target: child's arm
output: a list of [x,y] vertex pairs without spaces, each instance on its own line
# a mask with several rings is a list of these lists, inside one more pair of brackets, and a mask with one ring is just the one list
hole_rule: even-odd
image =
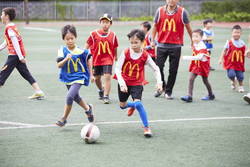
[[207,57],[209,57],[209,55],[202,53],[199,54],[195,56],[183,56],[183,60],[196,60],[205,61],[203,62],[207,61]]
[[93,67],[92,63],[93,59],[92,61],[92,55],[88,55],[91,57],[89,58],[88,59],[87,64],[89,71],[90,75],[90,79],[92,83],[95,81],[95,78],[93,74]]
[[248,43],[248,48],[246,52],[246,55],[249,59],[250,57],[250,36],[249,34]]
[[146,64],[150,66],[150,68],[152,68],[154,72],[154,75],[157,81],[157,89],[158,91],[162,91],[162,83],[163,83],[161,79],[160,69],[159,68],[155,63],[149,55],[146,63]]
[[225,59],[223,59],[226,54],[228,50],[229,49],[224,49],[221,54],[221,55],[219,59],[219,64],[222,64],[224,60]]
[[7,47],[7,43],[5,39],[4,41],[0,46],[0,51],[1,51]]
[[118,60],[117,53],[117,48],[115,48],[114,51],[114,56],[116,62]]
[[155,45],[155,40],[157,32],[156,24],[154,23],[151,35],[152,35],[151,38],[152,36],[151,41],[151,47],[154,48],[155,48],[156,44]]
[[15,50],[19,59],[22,63],[25,63],[26,61],[23,55],[22,54],[18,40],[16,35],[14,31],[10,30],[8,30],[8,33],[13,44]]
[[58,68],[62,68],[63,66],[72,56],[73,55],[69,54],[64,58],[62,51],[62,49],[59,49],[58,52],[57,64]]
[[85,49],[89,49],[90,47],[88,43],[86,43],[84,47]]
[[115,71],[115,73],[117,77],[118,82],[120,86],[121,91],[123,92],[127,92],[128,88],[127,90],[127,86],[121,74],[122,70],[122,67],[124,63],[125,59],[125,57],[124,52],[122,52],[116,64]]

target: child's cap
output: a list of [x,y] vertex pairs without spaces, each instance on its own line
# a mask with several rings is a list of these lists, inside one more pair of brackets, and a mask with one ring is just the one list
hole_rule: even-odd
[[100,17],[99,21],[100,19],[100,21],[104,19],[106,19],[112,23],[112,16],[107,13],[106,13],[101,17]]

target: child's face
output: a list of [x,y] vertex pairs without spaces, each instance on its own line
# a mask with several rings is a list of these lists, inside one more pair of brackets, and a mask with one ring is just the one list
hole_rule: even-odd
[[142,41],[138,38],[135,36],[134,36],[129,39],[130,43],[130,45],[131,49],[135,52],[140,52],[141,49],[144,41]]
[[5,24],[8,18],[8,16],[7,14],[6,16],[4,11],[2,11],[1,19],[3,24]]
[[201,35],[199,34],[201,33],[193,32],[192,35],[192,39],[193,43],[199,43],[202,39]]
[[100,21],[101,26],[104,31],[108,31],[111,26],[112,25],[110,21],[106,19],[104,19]]
[[241,35],[241,30],[239,29],[233,29],[232,32],[232,38],[235,40],[239,40]]
[[142,25],[141,26],[141,30],[146,34],[148,32],[147,28]]
[[76,37],[74,36],[75,35],[69,32],[65,35],[64,40],[68,48],[71,49],[75,47]]
[[211,29],[213,27],[213,23],[209,22],[205,25],[206,30],[207,29]]

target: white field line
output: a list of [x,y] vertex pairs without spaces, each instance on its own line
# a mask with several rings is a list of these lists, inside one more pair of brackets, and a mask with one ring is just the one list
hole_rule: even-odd
[[[154,120],[148,121],[151,123],[156,123],[173,122],[179,122],[196,121],[202,121],[219,120],[237,120],[250,119],[250,116],[246,116],[242,117],[217,117],[199,118],[184,118],[178,119],[160,120]],[[0,130],[20,129],[38,128],[43,128],[54,127],[58,127],[54,124],[42,125],[24,124],[23,126],[13,127],[1,127]],[[115,121],[113,122],[98,122],[95,124],[99,125],[103,125],[120,124],[132,124],[141,123],[141,121]],[[86,124],[88,123],[77,123],[73,124],[68,124],[65,126],[81,126]],[[0,123],[3,122],[5,121],[0,121]],[[20,124],[22,124],[21,122]]]
[[4,124],[18,126],[34,126],[34,124],[29,124],[17,122],[1,121],[0,120],[0,124]]
[[45,28],[31,27],[24,27],[24,29],[29,30],[43,31],[48,32],[60,32],[57,30]]

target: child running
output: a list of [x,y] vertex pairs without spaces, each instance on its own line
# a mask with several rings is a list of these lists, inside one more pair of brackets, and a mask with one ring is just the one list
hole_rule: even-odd
[[[118,41],[116,36],[115,33],[110,30],[110,28],[112,24],[112,18],[109,14],[105,14],[100,18],[100,22],[101,28],[90,33],[90,35],[85,46],[86,49],[90,49],[93,56],[93,65],[95,80],[96,85],[99,90],[99,100],[103,100],[104,104],[109,104],[110,100],[109,96],[111,89],[111,83],[112,67],[114,63],[117,59],[117,53]],[[103,75],[104,81],[104,86],[101,79]]]
[[[152,133],[149,127],[147,116],[144,106],[141,101],[142,97],[144,78],[144,65],[148,65],[154,70],[154,74],[157,80],[157,89],[161,91],[162,87],[162,83],[161,78],[160,71],[158,67],[154,62],[149,54],[143,48],[143,43],[145,39],[145,35],[143,31],[138,29],[133,30],[127,35],[129,39],[130,43],[130,48],[125,49],[121,54],[115,68],[115,73],[118,80],[118,93],[120,104],[120,109],[124,109],[128,108],[128,116],[132,115],[135,109],[139,112],[140,117],[144,126],[144,137],[151,137]],[[131,102],[126,102],[131,94],[133,101]]]
[[85,111],[89,122],[94,122],[94,117],[92,111],[92,105],[88,104],[84,101],[82,99],[79,95],[79,91],[82,85],[89,86],[89,81],[93,82],[94,78],[92,74],[92,62],[91,55],[88,50],[83,50],[77,47],[75,43],[76,41],[77,35],[75,27],[72,25],[67,25],[62,28],[62,38],[65,42],[66,46],[61,47],[58,51],[57,66],[61,69],[59,78],[61,82],[65,83],[68,91],[66,98],[66,104],[65,104],[63,117],[55,124],[61,127],[67,123],[67,119],[71,111],[72,107],[73,101],[77,102]]
[[151,46],[151,32],[150,34],[151,24],[147,21],[146,21],[142,23],[141,26],[142,31],[146,34],[144,42],[144,49],[146,49],[146,50],[151,56],[151,57],[155,63],[156,56],[156,52],[154,47],[153,49]]
[[9,55],[5,64],[2,68],[0,72],[0,87],[3,86],[6,81],[14,69],[16,68],[23,78],[28,81],[30,85],[31,85],[35,92],[32,96],[28,97],[30,99],[42,99],[44,98],[44,94],[42,90],[40,88],[38,84],[31,74],[26,64],[27,60],[26,59],[26,55],[22,38],[16,26],[12,21],[14,20],[16,16],[16,12],[14,8],[13,8],[7,7],[9,8],[4,8],[2,11],[1,19],[3,24],[6,25],[5,28],[4,32],[5,40],[0,46],[0,51],[7,47],[8,47],[8,53]]
[[238,89],[238,92],[243,93],[244,91],[243,83],[244,77],[244,73],[245,69],[244,65],[245,61],[245,54],[246,46],[244,42],[240,39],[242,30],[239,24],[232,27],[232,36],[231,40],[227,41],[224,47],[224,49],[219,60],[219,64],[223,64],[224,67],[227,71],[227,75],[228,77],[231,81],[231,89],[236,90],[237,82],[237,80],[239,85]]
[[203,82],[205,85],[208,91],[208,95],[200,99],[203,100],[214,100],[215,98],[214,94],[213,94],[211,86],[208,80],[210,64],[210,57],[208,52],[206,46],[202,40],[203,32],[201,29],[196,29],[198,30],[194,30],[192,34],[193,50],[193,56],[185,56],[182,58],[188,60],[192,60],[192,61],[189,68],[190,74],[188,91],[188,95],[186,96],[182,96],[181,99],[182,100],[186,102],[192,102],[193,100],[193,90],[194,82],[197,76],[200,75],[202,78]]

